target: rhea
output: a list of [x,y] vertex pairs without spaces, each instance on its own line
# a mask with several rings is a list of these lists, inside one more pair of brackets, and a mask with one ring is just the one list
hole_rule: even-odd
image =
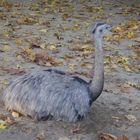
[[92,29],[92,35],[94,39],[95,43],[95,54],[95,65],[94,76],[91,82],[87,82],[79,77],[75,76],[69,75],[62,71],[50,69],[42,71],[36,71],[29,73],[23,75],[10,82],[5,90],[2,98],[7,110],[13,110],[18,112],[26,116],[29,116],[36,120],[46,120],[50,118],[54,118],[56,120],[60,120],[68,122],[75,122],[83,118],[88,113],[93,102],[99,97],[102,92],[104,83],[104,78],[103,53],[102,40],[104,35],[110,30],[111,26],[107,24],[103,23],[97,23]]

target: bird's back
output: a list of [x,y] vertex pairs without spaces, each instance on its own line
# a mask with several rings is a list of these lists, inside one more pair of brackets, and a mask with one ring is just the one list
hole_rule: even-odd
[[45,119],[51,116],[52,117],[59,120],[60,119],[67,121],[77,121],[77,119],[83,117],[89,111],[90,103],[90,95],[88,87],[88,85],[85,81],[80,78],[67,75],[64,73],[60,71],[54,70],[49,70],[47,71],[41,71],[35,72],[28,74],[26,74],[12,81],[5,90],[3,98],[6,108],[17,111],[25,115],[28,115],[34,118],[39,120],[41,119]]

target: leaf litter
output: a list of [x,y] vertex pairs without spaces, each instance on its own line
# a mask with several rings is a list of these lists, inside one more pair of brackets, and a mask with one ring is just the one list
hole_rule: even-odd
[[[15,56],[19,58],[22,57],[26,62],[30,62],[42,66],[49,67],[53,67],[62,66],[67,62],[68,69],[74,74],[84,75],[86,77],[91,78],[93,74],[89,74],[87,71],[91,70],[93,63],[88,60],[93,59],[94,53],[94,48],[90,45],[94,42],[84,43],[83,44],[83,40],[78,43],[72,42],[69,41],[69,44],[64,44],[63,49],[70,44],[71,47],[67,47],[67,53],[62,54],[61,57],[56,58],[57,54],[62,52],[57,48],[57,43],[62,43],[65,39],[65,32],[71,32],[75,33],[90,25],[93,20],[99,20],[110,21],[109,17],[113,18],[116,15],[112,12],[109,12],[107,15],[105,14],[106,10],[103,6],[91,5],[87,4],[81,5],[79,11],[77,13],[77,7],[71,3],[66,0],[64,3],[60,1],[56,0],[46,0],[39,3],[33,3],[26,8],[33,13],[28,15],[21,12],[21,5],[11,5],[7,3],[0,4],[4,7],[5,12],[10,12],[13,8],[17,8],[19,11],[19,13],[12,13],[11,17],[14,25],[20,27],[15,30],[12,38],[11,31],[4,31],[1,36],[6,39],[13,39],[18,47],[19,47],[17,52]],[[133,51],[133,55],[126,56],[116,53],[111,53],[105,56],[105,72],[111,75],[119,69],[117,68],[122,68],[122,71],[128,73],[139,73],[139,69],[137,64],[139,60],[139,44],[137,45],[129,45],[127,49],[130,49],[130,51]],[[140,20],[130,19],[130,17],[128,21],[122,21],[120,24],[113,28],[113,37],[106,37],[105,40],[113,44],[117,45],[124,40],[128,40],[135,41],[139,34],[140,24]],[[53,22],[57,21],[56,17],[57,13],[60,14],[60,19],[62,23],[63,27],[59,30],[55,31],[52,36],[56,38],[52,41],[47,40],[47,44],[42,38],[38,38],[39,41],[30,39],[30,35],[28,32],[26,35],[26,40],[24,40],[24,35],[14,34],[20,31],[18,30],[24,26],[40,26],[40,28],[36,28],[40,35],[49,37],[52,25]],[[131,8],[133,7],[124,6],[122,9],[120,8],[119,14],[127,17],[131,14],[136,13],[138,16],[140,12],[138,6]],[[22,70],[8,67],[2,67],[0,70],[9,73],[13,75],[18,74],[22,74]],[[125,91],[132,87],[139,89],[139,85],[134,82],[123,83],[121,88]],[[99,138],[102,140],[114,140],[116,139],[121,140],[117,136],[110,134],[105,133]],[[135,122],[138,117],[126,114],[126,118],[130,121]],[[0,20],[4,20],[7,19],[7,13],[0,13]],[[8,49],[0,48],[0,54],[8,52]],[[112,50],[108,49],[108,51],[116,51],[121,52],[120,48],[113,48]],[[86,33],[82,33],[87,40],[90,40]],[[122,136],[121,139],[122,140],[128,140],[127,136]],[[48,14],[53,14],[52,18],[46,18]],[[46,21],[41,19],[42,15],[45,15]],[[77,65],[73,62],[74,60],[82,64]],[[112,4],[112,6],[117,7],[121,7],[123,6]],[[77,71],[80,66],[84,70],[82,71]],[[66,25],[67,22],[72,24],[69,26]],[[24,42],[27,42],[26,46],[23,46]],[[34,32],[31,31],[31,34],[34,35]],[[74,40],[79,39],[76,36]],[[136,43],[139,43],[138,38]],[[93,19],[90,21],[89,17]],[[10,118],[8,121],[10,122]],[[39,139],[41,139],[39,135]]]

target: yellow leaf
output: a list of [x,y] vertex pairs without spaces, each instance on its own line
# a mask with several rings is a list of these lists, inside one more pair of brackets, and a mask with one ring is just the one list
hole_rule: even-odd
[[74,64],[69,64],[68,68],[69,68],[70,71],[74,71],[76,69],[76,65]]
[[69,14],[68,13],[64,13],[62,16],[63,20],[67,20],[65,19],[69,18]]
[[140,83],[127,82],[127,84],[131,86],[140,90]]
[[6,129],[7,128],[6,125],[2,124],[0,124],[0,129]]
[[10,46],[6,45],[4,45],[4,46],[0,48],[0,51],[5,52],[10,50]]
[[129,58],[127,57],[122,56],[121,58],[121,56],[116,58],[117,63],[124,64],[129,64]]
[[111,41],[112,36],[111,38],[111,36],[106,36],[103,38],[107,41]]
[[129,67],[128,65],[124,65],[124,69],[128,72],[132,72],[132,71]]
[[85,67],[89,69],[92,69],[93,68],[93,64],[86,62],[82,64],[81,63],[81,67]]
[[113,16],[113,13],[109,13],[109,16]]
[[57,140],[71,140],[67,137],[61,137]]
[[18,55],[16,56],[17,60],[22,60],[22,56],[20,55]]
[[53,44],[47,47],[47,48],[52,51],[57,49],[56,46],[57,45],[53,45]]
[[0,80],[0,84],[8,85],[6,84],[8,84],[8,81],[6,80]]
[[104,64],[109,64],[111,60],[111,57],[110,56],[106,56],[104,60]]
[[125,116],[128,120],[132,122],[136,122],[137,120],[137,119],[134,115],[128,114],[130,115],[125,115]]
[[118,27],[114,27],[112,30],[117,33],[124,31],[123,30],[121,27],[117,26]]
[[134,32],[128,32],[127,36],[130,40],[131,39],[135,37]]
[[138,25],[134,25],[132,28],[135,30],[139,28],[139,26]]
[[22,40],[20,38],[16,38],[15,41],[16,44],[21,45],[22,44]]
[[48,32],[48,29],[42,29],[38,31],[45,33]]
[[15,118],[19,118],[19,116],[20,116],[18,112],[12,112],[12,116]]
[[49,8],[46,7],[44,10],[47,14],[49,12]]
[[34,61],[35,59],[35,53],[31,50],[33,49],[28,48],[24,48],[22,53],[19,54],[25,58],[30,59],[28,60]]
[[21,25],[27,24],[31,24],[36,22],[35,21],[33,18],[24,16],[18,19],[17,20],[16,22]]
[[45,49],[46,48],[46,44],[44,43],[40,45],[41,50],[42,49]]
[[5,121],[1,120],[0,121],[0,130],[2,130],[7,128],[6,123]]

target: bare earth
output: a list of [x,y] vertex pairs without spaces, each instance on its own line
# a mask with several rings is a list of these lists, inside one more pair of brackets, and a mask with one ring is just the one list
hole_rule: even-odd
[[[107,22],[114,26],[112,37],[106,37],[104,41],[105,67],[105,85],[103,93],[97,101],[93,103],[90,113],[85,119],[79,122],[80,126],[79,130],[73,130],[73,124],[61,122],[57,122],[53,120],[40,122],[35,122],[31,119],[23,116],[17,117],[12,113],[5,110],[2,105],[0,109],[0,140],[97,140],[101,133],[108,133],[116,136],[120,136],[124,135],[133,140],[140,139],[140,73],[140,9],[140,0],[134,0],[133,1],[127,0],[121,1],[117,0],[105,0],[99,1],[95,0],[91,1],[77,0],[64,0],[59,2],[59,0],[43,0],[42,2],[34,1],[31,3],[27,0],[22,1],[9,0],[10,4],[1,4],[0,11],[0,91],[2,92],[8,82],[22,73],[19,69],[23,70],[24,72],[33,71],[34,69],[38,69],[56,68],[81,77],[88,81],[91,80],[92,68],[94,65],[94,49],[92,46],[93,42],[89,34],[90,26],[98,21]],[[6,126],[6,129],[2,127],[4,122]]]

